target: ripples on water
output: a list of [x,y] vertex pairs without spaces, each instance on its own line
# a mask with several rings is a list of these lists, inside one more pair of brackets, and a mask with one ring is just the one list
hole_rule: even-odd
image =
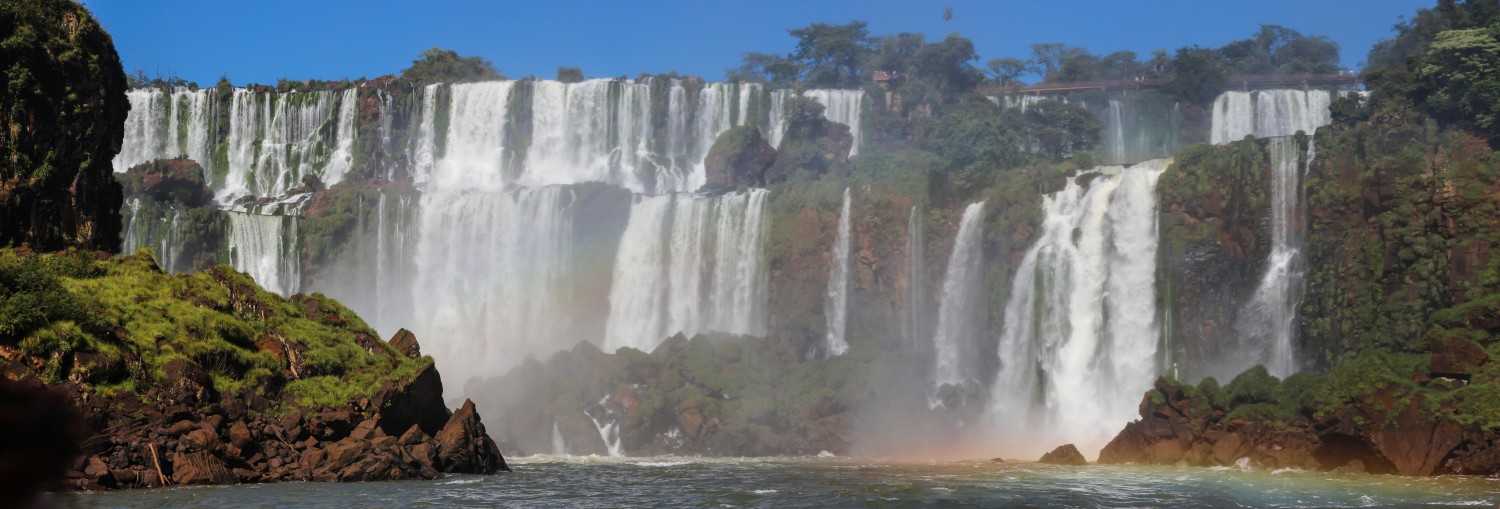
[[998,464],[987,462],[899,463],[831,458],[711,459],[670,457],[626,458],[535,456],[512,460],[513,473],[494,476],[454,476],[438,480],[368,483],[293,483],[59,495],[54,502],[63,509],[173,507],[236,508],[327,507],[331,508],[398,507],[428,508],[518,506],[614,507],[635,506],[660,507],[1044,507],[1303,508],[1342,507],[1495,507],[1500,497],[1500,480],[1480,478],[1414,478],[1287,471],[1276,472],[1128,466],[1059,467],[1029,463]]

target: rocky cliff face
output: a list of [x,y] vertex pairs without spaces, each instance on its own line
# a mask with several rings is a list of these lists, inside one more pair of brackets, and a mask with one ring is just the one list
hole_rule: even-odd
[[1307,346],[1330,360],[1367,347],[1423,352],[1434,338],[1463,336],[1489,346],[1500,331],[1500,287],[1500,271],[1493,256],[1500,241],[1500,211],[1495,210],[1495,189],[1500,186],[1500,156],[1483,141],[1455,130],[1444,131],[1405,121],[1334,128],[1318,135],[1318,156],[1308,174],[1308,290],[1301,314],[1302,332],[1312,343]]
[[1163,367],[1188,379],[1225,374],[1215,363],[1234,351],[1234,323],[1240,307],[1254,290],[1270,245],[1268,184],[1271,168],[1264,141],[1242,141],[1226,146],[1194,145],[1180,150],[1173,165],[1161,176],[1158,185],[1160,220],[1160,262],[1158,291],[1163,301],[1167,325],[1165,345],[1173,363]]
[[87,10],[69,0],[0,3],[0,91],[0,161],[0,244],[17,245],[28,242],[34,248],[48,250],[69,246],[116,251],[120,240],[120,188],[111,175],[111,160],[119,150],[129,104],[125,97],[126,80],[111,39]]
[[[1140,420],[1131,423],[1100,452],[1099,463],[1148,463],[1202,466],[1237,465],[1268,469],[1293,468],[1415,475],[1492,475],[1500,471],[1500,442],[1492,432],[1490,407],[1475,405],[1479,394],[1495,390],[1489,354],[1473,345],[1454,345],[1431,355],[1402,358],[1373,351],[1340,365],[1326,380],[1306,372],[1279,382],[1256,367],[1222,389],[1209,380],[1195,388],[1167,379],[1160,379],[1140,404]],[[1412,367],[1410,379],[1397,374]],[[1437,370],[1456,371],[1453,379]]]

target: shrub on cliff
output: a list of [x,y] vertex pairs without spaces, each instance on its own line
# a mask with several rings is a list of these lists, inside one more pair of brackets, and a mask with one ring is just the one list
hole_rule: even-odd
[[460,57],[456,51],[435,47],[425,51],[407,68],[402,71],[402,77],[420,82],[429,83],[443,82],[452,83],[501,79],[503,77],[490,61],[478,56]]
[[124,123],[129,107],[125,94],[126,79],[112,40],[87,10],[71,0],[0,1],[0,111],[0,246],[27,243],[44,250],[75,246],[113,251],[119,247],[120,186],[113,180],[111,161],[122,143]]

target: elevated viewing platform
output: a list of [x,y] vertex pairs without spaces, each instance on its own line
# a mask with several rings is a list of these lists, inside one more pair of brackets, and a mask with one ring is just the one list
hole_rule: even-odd
[[[1233,75],[1225,77],[1226,89],[1248,90],[1266,88],[1290,88],[1294,87],[1309,88],[1327,86],[1357,86],[1360,80],[1357,73],[1341,73],[1336,74],[1286,75]],[[1047,83],[1021,87],[982,86],[977,89],[980,94],[989,96],[1007,94],[1046,94],[1093,90],[1124,90],[1160,88],[1166,84],[1164,80],[1152,78],[1130,80],[1056,83]]]

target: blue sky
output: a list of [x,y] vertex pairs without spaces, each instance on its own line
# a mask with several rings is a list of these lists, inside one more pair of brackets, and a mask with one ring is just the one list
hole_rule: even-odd
[[724,70],[738,65],[741,52],[787,53],[794,43],[784,30],[815,22],[842,23],[856,18],[869,22],[871,33],[920,32],[935,40],[946,32],[941,16],[944,4],[955,8],[951,29],[974,40],[982,61],[1003,56],[1027,57],[1031,43],[1064,42],[1099,53],[1130,49],[1144,55],[1157,48],[1173,49],[1192,44],[1212,47],[1249,36],[1261,24],[1280,24],[1306,33],[1327,35],[1340,44],[1345,66],[1358,67],[1372,43],[1390,35],[1392,25],[1435,0],[959,0],[924,2],[890,0],[618,1],[601,0],[516,2],[449,0],[406,1],[388,0],[258,0],[227,2],[212,0],[84,0],[111,33],[127,70],[170,73],[207,85],[226,73],[234,83],[274,83],[278,78],[329,79],[372,77],[400,71],[424,49],[438,46],[489,59],[506,75],[552,77],[558,65],[579,66],[591,78],[673,71],[722,80]]

